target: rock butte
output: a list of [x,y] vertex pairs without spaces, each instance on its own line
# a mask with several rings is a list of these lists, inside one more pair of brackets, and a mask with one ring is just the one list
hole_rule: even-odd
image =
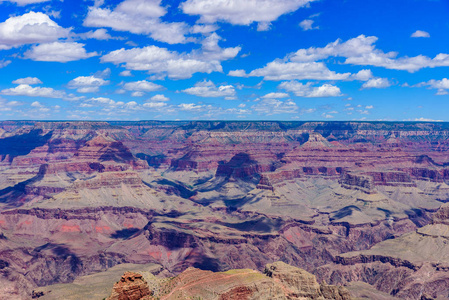
[[[281,297],[310,297],[297,290],[300,282],[277,274],[274,270],[295,274],[334,285],[346,285],[349,292],[359,297],[397,297],[411,299],[449,297],[449,261],[446,242],[449,236],[449,210],[444,203],[449,201],[449,123],[353,122],[60,122],[0,121],[0,294],[9,299],[24,299],[46,297],[56,292],[59,284],[82,293],[77,284],[82,278],[114,270],[121,265],[153,264],[158,267],[158,276],[174,278],[175,285],[167,287],[173,294],[186,292],[185,284],[194,278],[214,278],[224,286],[215,285],[223,300],[238,295],[257,295],[247,286],[239,286],[232,280],[233,292],[227,296],[226,272],[248,272],[265,287],[272,285]],[[277,266],[268,276],[262,274],[266,265],[280,260],[290,265]],[[313,283],[314,291],[335,293],[340,288],[324,288]],[[131,277],[139,292],[144,278]],[[145,278],[155,296],[159,291]],[[111,296],[112,284],[105,297]],[[311,273],[302,273],[297,266]]]

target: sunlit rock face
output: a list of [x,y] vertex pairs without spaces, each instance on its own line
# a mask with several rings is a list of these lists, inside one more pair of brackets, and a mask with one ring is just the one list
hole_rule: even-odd
[[[159,265],[167,276],[175,276],[190,267],[217,272],[247,268],[263,272],[266,264],[281,261],[304,269],[331,284],[347,284],[363,281],[365,290],[379,289],[388,294],[412,299],[421,286],[430,298],[445,294],[443,275],[446,269],[444,258],[431,253],[444,253],[447,217],[445,202],[449,201],[449,131],[446,123],[287,122],[16,122],[7,121],[0,124],[0,292],[11,297],[29,299],[36,288],[59,283],[69,283],[84,275],[107,270],[123,263]],[[420,273],[430,271],[430,281],[417,282]]]

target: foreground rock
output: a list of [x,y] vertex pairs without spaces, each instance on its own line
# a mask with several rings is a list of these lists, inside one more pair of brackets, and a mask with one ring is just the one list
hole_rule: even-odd
[[114,284],[113,291],[110,297],[107,298],[107,300],[137,300],[141,299],[144,300],[148,300],[152,299],[152,293],[149,289],[147,282],[143,278],[143,276],[137,273],[131,272],[126,272],[116,284]]
[[[248,299],[324,299],[347,300],[351,299],[349,292],[345,288],[324,284],[319,284],[314,275],[300,269],[281,262],[266,265],[264,273],[248,269],[241,269],[215,273],[194,268],[189,268],[176,277],[162,280],[153,277],[154,298],[163,300],[178,299],[199,299],[210,300],[215,299],[226,300],[237,299],[241,300]],[[114,285],[112,294],[107,300],[143,300],[152,299],[148,286],[139,274],[127,272],[122,277],[120,281]]]

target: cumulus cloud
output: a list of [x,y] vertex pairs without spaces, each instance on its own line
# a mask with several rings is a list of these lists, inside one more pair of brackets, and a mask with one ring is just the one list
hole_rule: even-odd
[[369,80],[362,85],[362,89],[377,88],[385,88],[391,86],[391,84],[387,78],[373,78]]
[[252,106],[252,109],[256,112],[260,114],[264,114],[269,115],[285,113],[297,113],[298,111],[298,107],[295,102],[289,99],[284,101],[276,99],[270,99],[266,98],[268,99],[263,99],[261,100],[256,104]]
[[108,8],[103,8],[96,6],[90,7],[86,18],[83,25],[87,27],[108,27],[118,31],[125,31],[137,34],[144,34],[148,35],[155,40],[171,44],[184,43],[188,41],[185,36],[189,31],[188,25],[183,22],[176,22],[170,23],[161,21],[160,18],[166,14],[166,9],[160,5],[161,0],[125,0],[112,10]]
[[5,50],[27,44],[42,43],[46,43],[58,40],[59,38],[63,38],[69,36],[70,29],[66,29],[61,27],[49,18],[46,14],[39,12],[30,12],[23,15],[8,18],[5,22],[0,23],[0,50]]
[[102,40],[117,39],[115,38],[114,38],[108,33],[106,29],[102,28],[100,29],[94,30],[79,34],[79,37],[83,39],[91,39]]
[[425,31],[418,30],[414,32],[411,36],[412,37],[417,38],[421,37],[425,38],[429,38],[430,36],[430,34],[429,33]]
[[51,43],[41,44],[33,47],[25,53],[25,57],[36,61],[61,62],[66,62],[73,61],[90,58],[90,57],[98,55],[96,52],[87,53],[84,48],[84,44],[80,43],[72,42],[55,42]]
[[213,32],[217,30],[218,30],[218,26],[211,24],[201,25],[197,24],[193,26],[190,31],[195,34],[195,33],[206,34]]
[[313,87],[311,82],[304,84],[297,81],[287,81],[289,82],[284,82],[279,85],[279,87],[293,93],[297,96],[302,97],[314,98],[321,97],[333,97],[342,96],[340,89],[336,86],[329,84],[324,84],[320,86]]
[[341,57],[346,58],[344,64],[363,65],[369,65],[386,68],[386,69],[403,70],[414,72],[427,67],[433,68],[434,67],[449,66],[449,54],[445,54],[441,53],[432,58],[426,56],[420,55],[413,57],[398,57],[398,52],[388,52],[386,53],[379,49],[377,49],[375,44],[378,38],[374,36],[369,36],[361,35],[343,42],[339,39],[329,44],[322,48],[311,47],[307,49],[301,49],[289,56],[290,60],[294,62],[308,62],[322,60],[331,57]]
[[132,96],[138,97],[142,96],[147,92],[151,92],[161,90],[165,87],[162,86],[145,80],[141,80],[141,81],[132,82],[128,82],[124,84],[123,88],[128,91],[133,91]]
[[38,84],[42,84],[42,81],[39,79],[35,77],[28,77],[24,78],[21,78],[13,81],[12,83],[15,84],[24,84],[29,85]]
[[230,76],[237,77],[246,77],[248,76],[245,71],[246,70],[239,69],[237,70],[233,70],[229,71],[228,75]]
[[195,84],[195,86],[182,91],[185,93],[202,97],[225,97],[225,99],[230,100],[235,99],[236,92],[234,86],[230,85],[222,85],[217,87],[212,81],[203,81]]
[[[268,63],[265,67],[253,70],[246,76],[255,77],[264,77],[265,80],[272,80],[276,81],[283,80],[291,80],[295,79],[300,80],[308,79],[319,80],[344,80],[350,77],[351,73],[337,73],[328,69],[324,63],[320,62],[296,62],[275,60],[275,61]],[[243,73],[238,70],[235,72],[230,71],[230,76],[243,75]]]
[[281,15],[292,12],[316,0],[285,0],[281,1],[275,0],[248,0],[244,1],[234,0],[188,0],[183,3],[180,6],[184,13],[191,15],[200,15],[199,22],[204,23],[227,22],[236,25],[248,25],[254,22],[262,23],[265,26],[279,18]]
[[223,39],[218,35],[216,33],[212,33],[202,41],[202,45],[201,52],[194,52],[190,55],[196,56],[202,60],[213,61],[222,61],[234,58],[240,51],[242,47],[237,47],[221,48],[218,44],[218,42]]
[[150,98],[150,101],[160,102],[163,101],[161,102],[169,101],[170,99],[162,94],[158,94]]
[[313,27],[314,20],[308,19],[306,19],[299,23],[299,25],[303,30],[304,31],[319,29],[319,27],[317,26]]
[[222,48],[217,45],[220,39],[217,34],[213,34],[205,39],[200,50],[195,50],[190,53],[180,53],[156,46],[150,46],[125,50],[124,48],[110,52],[101,58],[101,62],[110,62],[116,64],[125,64],[125,67],[130,70],[146,71],[150,74],[160,77],[167,76],[172,79],[184,79],[189,78],[195,73],[201,73],[222,72],[221,61],[235,57],[240,50],[240,47],[228,48]]
[[270,93],[269,93],[263,96],[262,98],[265,98],[276,99],[289,97],[290,96],[286,93],[274,92]]
[[41,87],[33,87],[27,84],[20,84],[14,88],[4,89],[0,93],[4,95],[19,96],[39,97],[54,98],[64,98],[66,95],[64,91],[54,90],[53,88]]
[[[363,81],[372,79],[372,74],[370,70],[362,70],[355,74],[347,73],[337,73],[328,69],[328,67],[321,61],[330,57],[341,57],[346,59],[342,63],[357,65],[368,65],[398,70],[405,70],[410,72],[414,72],[423,68],[432,67],[449,66],[449,54],[438,54],[433,59],[422,55],[411,57],[397,57],[399,53],[393,52],[386,53],[376,48],[375,43],[378,38],[374,36],[367,36],[361,35],[344,42],[339,39],[329,44],[322,48],[311,47],[306,49],[300,49],[294,53],[289,54],[283,59],[277,59],[269,63],[263,67],[252,71],[248,74],[243,70],[234,70],[229,72],[229,76],[243,77],[260,76],[267,80],[302,80],[306,79],[319,80],[361,80]],[[377,81],[372,81],[367,87]]]
[[178,108],[182,111],[201,111],[205,109],[206,107],[206,105],[202,105],[193,103],[182,103],[178,105]]
[[373,74],[371,70],[367,69],[363,69],[356,73],[351,75],[349,79],[363,81],[367,81],[372,78],[373,78]]
[[168,106],[167,103],[163,102],[146,102],[148,103],[144,103],[143,106],[147,108],[155,109],[159,109],[164,108]]
[[416,85],[418,87],[427,86],[432,89],[436,89],[438,90],[436,94],[437,95],[446,95],[448,94],[449,86],[449,79],[445,78],[444,78],[440,80],[435,80],[433,79],[426,82],[422,82]]
[[71,89],[77,89],[77,92],[82,93],[88,93],[97,92],[99,91],[99,87],[109,84],[110,82],[101,78],[93,76],[80,76],[68,82],[68,87]]
[[124,77],[128,77],[132,76],[132,74],[129,70],[125,70],[121,72],[120,71],[119,75]]

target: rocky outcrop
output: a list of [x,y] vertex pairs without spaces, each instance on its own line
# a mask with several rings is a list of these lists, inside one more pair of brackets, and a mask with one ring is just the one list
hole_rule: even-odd
[[369,194],[371,193],[375,193],[375,187],[373,178],[370,176],[365,175],[361,174],[355,174],[347,172],[345,172],[342,176],[339,182],[344,187],[348,189],[357,189]]
[[[228,300],[239,299],[243,300],[258,299],[266,300],[271,299],[285,300],[304,299],[322,299],[347,300],[351,299],[349,292],[343,287],[317,283],[315,276],[301,269],[290,266],[282,262],[277,262],[266,265],[264,274],[250,269],[239,269],[222,272],[216,272],[206,271],[195,268],[188,268],[176,277],[163,280],[153,277],[154,298],[167,300],[182,299]],[[107,300],[126,300],[153,299],[146,283],[139,274],[127,272],[122,277],[120,281],[114,285],[112,294]]]
[[324,283],[320,285],[317,281],[315,276],[308,272],[299,268],[296,268],[282,262],[274,262],[276,263],[266,265],[264,272],[267,276],[274,279],[282,284],[287,295],[285,296],[289,299],[307,298],[308,299],[333,299],[340,300],[351,299],[349,292],[344,288],[335,286],[331,286]]
[[110,297],[107,298],[107,300],[149,300],[154,299],[150,296],[153,294],[150,290],[147,283],[140,274],[132,272],[126,272],[116,284],[114,284],[113,290]]

